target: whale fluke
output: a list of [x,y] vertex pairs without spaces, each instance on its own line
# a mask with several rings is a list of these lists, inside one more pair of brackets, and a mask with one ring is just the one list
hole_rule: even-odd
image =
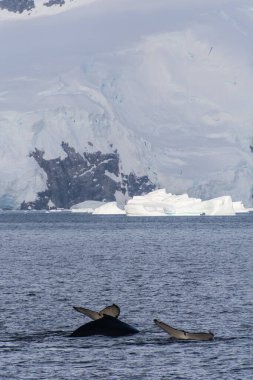
[[94,335],[103,335],[113,337],[125,336],[135,334],[139,332],[138,330],[114,317],[105,314],[102,318],[89,322],[83,325],[73,332],[70,336],[73,337],[84,337]]
[[120,312],[120,308],[116,304],[112,304],[112,305],[106,307],[100,311],[99,310],[99,314],[112,316],[113,317],[117,318],[119,316]]
[[75,310],[85,315],[94,320],[96,320],[102,318],[102,315],[98,314],[100,313],[86,308],[82,307],[73,306],[74,310]]
[[205,341],[209,341],[214,339],[214,334],[211,332],[200,332],[196,333],[192,332],[188,332],[183,330],[176,329],[156,319],[154,319],[154,323],[174,338],[180,340],[190,340]]
[[101,319],[104,315],[108,315],[116,318],[118,317],[120,313],[120,309],[116,304],[112,304],[112,305],[105,307],[105,308],[98,312],[82,307],[73,306],[74,310],[75,310],[89,317],[94,320],[96,320]]

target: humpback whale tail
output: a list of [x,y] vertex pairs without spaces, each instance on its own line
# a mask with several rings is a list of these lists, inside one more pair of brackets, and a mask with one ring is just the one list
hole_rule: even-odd
[[193,332],[189,332],[182,330],[176,329],[169,325],[163,322],[156,319],[154,319],[154,323],[169,334],[172,337],[179,340],[190,340],[205,341],[209,341],[214,339],[214,334],[211,332],[199,332],[195,333]]
[[120,312],[120,308],[116,304],[112,304],[112,305],[106,307],[100,311],[98,312],[83,307],[73,306],[74,310],[75,310],[87,316],[93,320],[97,320],[102,318],[105,315],[117,318],[119,316]]
[[139,331],[135,328],[117,319],[120,313],[120,308],[115,304],[106,307],[98,312],[86,308],[80,307],[74,307],[75,310],[93,319],[93,321],[87,323],[81,326],[72,333],[70,337],[83,337],[93,335],[102,335],[115,337],[118,336],[124,336],[138,333]]
[[139,332],[138,330],[124,322],[123,322],[116,318],[105,314],[104,316],[96,320],[87,323],[81,326],[73,332],[70,336],[73,337],[84,337],[94,335],[103,335],[113,337],[125,336],[135,334]]
[[99,314],[111,316],[117,318],[119,316],[120,312],[120,308],[116,304],[112,304],[112,305],[106,307],[100,311],[99,310]]

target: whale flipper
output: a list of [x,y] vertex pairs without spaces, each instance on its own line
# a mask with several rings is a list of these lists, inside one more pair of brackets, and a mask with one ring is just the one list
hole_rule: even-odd
[[102,335],[114,337],[125,336],[135,334],[139,332],[138,330],[114,317],[108,315],[104,315],[103,317],[94,321],[89,322],[81,326],[73,332],[70,336],[73,337],[84,337],[94,335]]
[[209,341],[214,339],[214,334],[211,332],[198,332],[200,333],[189,332],[182,330],[176,329],[156,319],[154,321],[155,324],[165,331],[174,338],[176,339],[183,340],[192,340],[205,341]]
[[103,315],[107,315],[117,318],[119,316],[120,312],[120,308],[116,304],[112,304],[112,305],[106,307],[100,311],[99,310],[99,314]]
[[112,305],[106,307],[100,311],[98,312],[88,309],[88,308],[73,306],[74,310],[75,310],[89,317],[94,320],[100,319],[101,318],[105,315],[108,315],[114,317],[118,317],[120,313],[120,308],[116,304],[112,304]]

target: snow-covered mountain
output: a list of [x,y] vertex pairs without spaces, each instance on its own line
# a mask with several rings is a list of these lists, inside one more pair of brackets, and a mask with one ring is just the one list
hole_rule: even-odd
[[62,147],[62,142],[74,149],[75,153],[85,156],[99,152],[103,155],[117,153],[119,165],[115,181],[121,187],[123,176],[134,175],[137,181],[145,177],[150,186],[161,186],[174,193],[188,192],[192,196],[206,199],[228,194],[235,200],[241,200],[248,206],[252,206],[253,170],[253,155],[250,148],[253,143],[253,108],[251,102],[253,91],[253,69],[252,65],[253,49],[253,6],[251,0],[85,0],[52,1],[46,0],[0,0],[0,44],[1,48],[0,79],[0,207],[18,207],[22,204],[34,204],[41,193],[48,192],[49,174],[39,164],[33,152],[44,152],[43,159],[48,162],[59,159],[62,163],[68,156]]

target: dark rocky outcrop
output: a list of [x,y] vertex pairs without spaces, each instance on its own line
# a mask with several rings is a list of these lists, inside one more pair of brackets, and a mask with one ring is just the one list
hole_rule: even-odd
[[47,175],[47,190],[37,193],[37,200],[30,202],[23,202],[20,209],[48,209],[52,204],[57,208],[63,208],[67,209],[76,204],[87,200],[106,201],[115,201],[115,192],[118,191],[125,195],[140,195],[151,191],[155,189],[155,185],[151,182],[147,176],[138,177],[133,173],[128,174],[120,173],[119,166],[120,159],[117,150],[111,153],[103,153],[99,151],[91,153],[87,152],[81,154],[76,151],[66,143],[62,142],[62,147],[67,156],[64,159],[58,158],[47,160],[44,157],[45,152],[37,149],[30,154],[37,162]]
[[29,11],[34,8],[35,8],[35,5],[34,0],[0,0],[0,9],[5,9],[11,12],[19,13],[23,13],[25,11]]
[[129,196],[132,197],[135,195],[141,195],[149,192],[155,189],[155,187],[150,181],[148,177],[149,176],[143,176],[139,177],[134,174],[135,173],[130,173],[129,175],[125,176],[125,177],[127,181],[127,188]]
[[55,5],[59,5],[61,6],[65,4],[65,0],[49,0],[46,2],[44,2],[44,5],[48,7]]
[[[35,8],[35,4],[34,0],[0,0],[0,9],[4,9],[10,11],[8,12],[20,13],[20,14],[24,12],[25,11],[30,11]],[[65,4],[65,0],[45,0],[43,4],[44,6],[49,7],[55,5],[63,6]]]

